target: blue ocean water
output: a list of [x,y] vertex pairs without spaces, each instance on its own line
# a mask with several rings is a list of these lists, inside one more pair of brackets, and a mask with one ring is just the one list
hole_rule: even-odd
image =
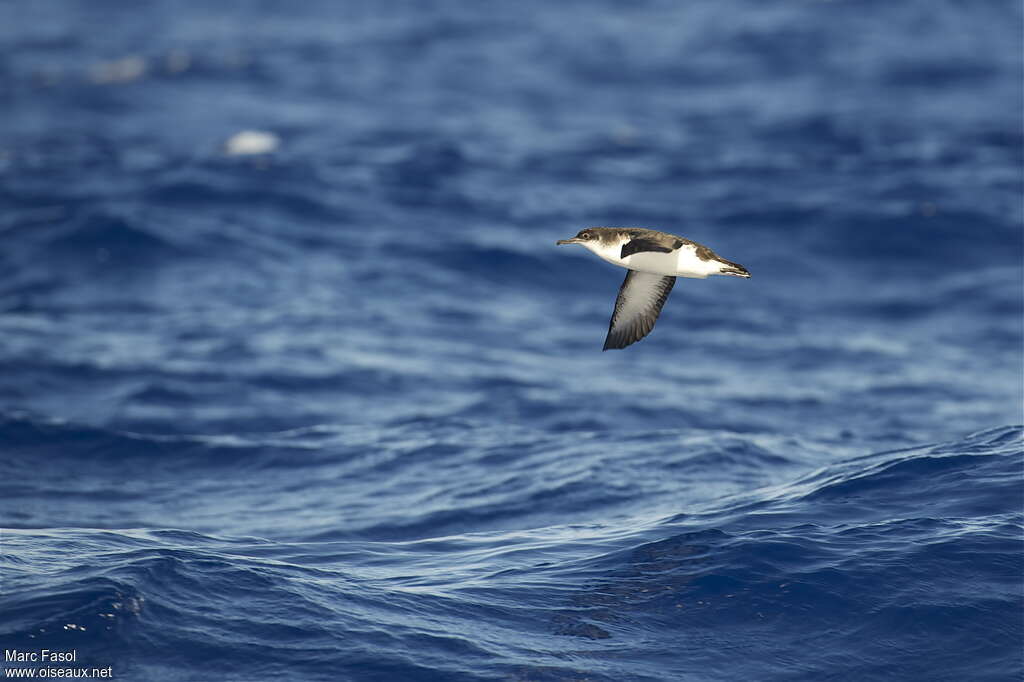
[[[1017,680],[1024,676],[1024,459],[1022,455],[1022,321],[1024,314],[1022,15],[1020,3],[943,1],[435,3],[10,1],[0,5],[0,518],[0,642],[7,651],[75,650],[79,666],[109,667],[120,680]],[[622,271],[555,241],[590,225],[643,225],[687,236],[748,267],[753,279],[679,280],[652,335],[624,351],[600,352]],[[261,131],[262,154],[239,148],[241,131]]]

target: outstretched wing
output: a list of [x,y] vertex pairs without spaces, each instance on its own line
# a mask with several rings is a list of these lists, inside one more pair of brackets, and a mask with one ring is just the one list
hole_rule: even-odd
[[634,238],[622,245],[620,254],[620,258],[625,258],[636,253],[645,252],[657,252],[670,253],[673,249],[652,239],[644,238]]
[[665,276],[629,270],[619,291],[603,350],[624,348],[646,336],[653,328],[660,312],[672,289],[676,280],[675,276]]

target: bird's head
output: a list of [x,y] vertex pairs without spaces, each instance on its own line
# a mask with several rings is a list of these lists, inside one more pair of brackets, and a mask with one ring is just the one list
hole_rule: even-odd
[[575,244],[581,244],[593,251],[597,247],[600,241],[600,237],[598,233],[590,227],[581,231],[574,237],[567,239],[557,240],[556,245]]

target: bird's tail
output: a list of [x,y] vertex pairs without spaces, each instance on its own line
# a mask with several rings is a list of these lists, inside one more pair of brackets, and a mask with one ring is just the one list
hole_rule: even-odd
[[736,276],[746,278],[750,278],[751,276],[748,270],[743,266],[737,263],[732,262],[720,259],[722,266],[718,274]]

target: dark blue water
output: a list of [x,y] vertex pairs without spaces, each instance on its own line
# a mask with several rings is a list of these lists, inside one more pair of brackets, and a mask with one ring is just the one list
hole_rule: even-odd
[[[78,665],[109,667],[120,680],[1019,680],[1024,673],[1022,386],[1022,9],[1017,1],[508,3],[22,2],[0,4],[0,523],[0,641],[6,650],[74,649]],[[623,351],[600,351],[622,272],[579,249],[553,245],[588,225],[639,225],[685,235],[750,268],[753,279],[680,280],[652,336]],[[237,133],[266,132],[264,154],[239,154]]]

